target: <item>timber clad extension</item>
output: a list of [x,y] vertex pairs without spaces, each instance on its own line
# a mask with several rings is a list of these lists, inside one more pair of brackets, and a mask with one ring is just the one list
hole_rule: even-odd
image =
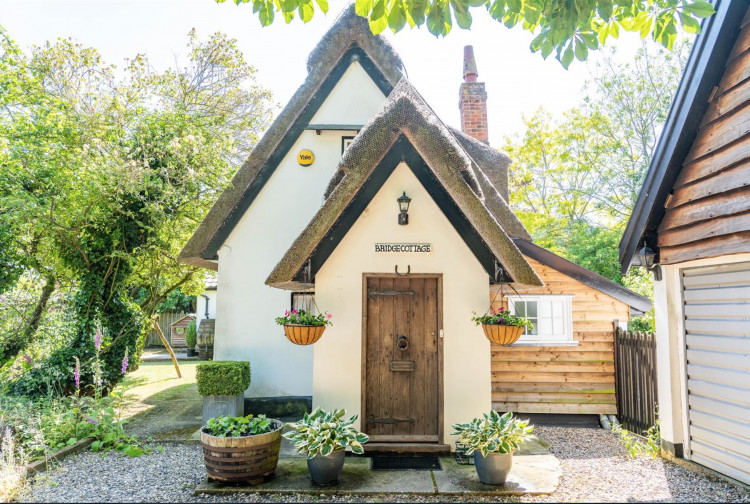
[[750,89],[750,18],[746,14],[740,33],[727,61],[723,77],[712,92],[709,107],[704,116],[692,147],[683,164],[683,168],[674,185],[672,194],[665,203],[665,214],[658,229],[658,241],[661,263],[666,264],[730,253],[750,251],[750,209],[747,204],[750,199]]
[[[633,265],[646,263],[655,272],[654,305],[656,317],[656,355],[660,427],[662,448],[750,485],[750,2],[746,0],[713,0],[716,13],[705,20],[696,39],[664,129],[620,245],[620,262],[624,272]],[[653,250],[656,254],[654,264],[645,260]]]
[[[577,346],[506,346],[492,345],[492,401],[494,410],[533,413],[616,414],[614,385],[613,319],[628,320],[630,308],[627,304],[582,283],[529,257],[525,257],[543,281],[545,286],[521,290],[519,294],[573,294],[573,339],[577,342]],[[493,309],[508,305],[507,297],[502,303],[498,297],[493,304]],[[497,287],[493,287],[490,298],[494,298]]]

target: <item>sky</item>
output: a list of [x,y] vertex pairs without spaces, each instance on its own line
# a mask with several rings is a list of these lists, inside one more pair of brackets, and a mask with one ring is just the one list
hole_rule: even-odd
[[[154,67],[162,70],[184,55],[188,32],[195,27],[202,38],[219,30],[236,39],[248,62],[256,68],[258,83],[271,90],[275,101],[283,106],[306,77],[306,58],[346,4],[345,0],[331,1],[327,16],[318,11],[307,25],[296,19],[288,26],[280,19],[268,27],[262,27],[252,12],[251,4],[235,5],[232,0],[219,5],[213,0],[0,0],[0,23],[24,49],[60,37],[71,37],[77,41],[97,48],[108,63],[120,64],[139,53],[145,53]],[[435,38],[425,29],[405,29],[397,34],[385,33],[403,60],[410,80],[445,123],[459,128],[458,91],[462,80],[463,46],[473,44],[480,80],[487,84],[490,143],[501,147],[504,136],[523,131],[523,115],[529,116],[540,107],[556,115],[578,104],[581,98],[581,89],[590,72],[589,65],[600,56],[592,51],[589,64],[576,62],[567,71],[552,57],[546,60],[530,51],[529,44],[534,35],[519,28],[508,29],[477,8],[471,31],[456,28],[444,38]],[[638,37],[627,32],[617,42],[618,58],[629,59],[640,43]]]

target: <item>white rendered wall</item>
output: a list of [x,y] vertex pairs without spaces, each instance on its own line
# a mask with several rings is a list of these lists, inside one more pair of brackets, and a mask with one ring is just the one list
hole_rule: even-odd
[[684,306],[682,290],[681,273],[682,269],[750,261],[750,254],[744,253],[662,266],[662,281],[654,283],[654,299],[656,330],[658,395],[659,403],[660,429],[662,439],[675,444],[685,444],[687,440],[688,425],[686,400],[687,396],[684,317]]
[[[489,278],[486,272],[409,168],[403,162],[396,169],[316,275],[316,301],[321,310],[331,312],[333,324],[314,347],[313,404],[328,409],[345,407],[350,414],[361,414],[362,334],[362,305],[363,273],[394,273],[394,265],[403,273],[410,264],[412,273],[443,273],[444,432],[443,441],[450,442],[451,424],[468,420],[491,410],[491,378],[490,345],[480,329],[469,320],[473,312],[484,313],[488,306]],[[431,243],[433,251],[427,254],[401,254],[375,253],[373,244],[378,242],[410,242]],[[408,226],[399,226],[397,222],[398,209],[396,199],[404,191],[412,198]]]
[[[218,290],[223,294],[218,298],[214,358],[218,360],[249,360],[251,364],[251,385],[245,394],[249,397],[288,396],[312,396],[312,348],[294,345],[285,338],[282,328],[274,323],[274,318],[283,314],[290,305],[290,292],[265,286],[265,279],[321,206],[325,189],[334,172],[341,155],[341,137],[355,132],[324,131],[318,136],[315,131],[304,131],[244,215],[219,251]],[[318,114],[337,124],[357,123],[363,114],[370,116],[375,115],[385,98],[356,61],[337,84],[347,92],[331,92],[341,99],[358,94],[358,107],[342,107],[330,97],[323,104]],[[313,150],[315,163],[307,168],[296,163],[296,154],[303,149]]]
[[314,124],[330,124],[363,125],[367,123],[381,107],[385,97],[373,81],[359,63],[355,61],[345,72],[338,84],[331,92],[309,123]]
[[208,297],[208,318],[215,319],[216,317],[217,290],[208,290],[197,296],[196,305],[196,327],[200,327],[201,321],[206,318],[206,299],[202,296],[204,295]]

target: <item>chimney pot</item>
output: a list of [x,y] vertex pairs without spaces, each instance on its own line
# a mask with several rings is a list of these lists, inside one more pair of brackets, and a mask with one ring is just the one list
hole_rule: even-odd
[[478,73],[472,45],[464,46],[464,82],[460,85],[459,106],[461,117],[461,128],[463,132],[485,143],[489,143],[486,107],[487,96],[484,82],[477,82]]
[[478,73],[474,54],[472,45],[468,45],[464,47],[464,53],[463,76],[465,82],[477,82]]

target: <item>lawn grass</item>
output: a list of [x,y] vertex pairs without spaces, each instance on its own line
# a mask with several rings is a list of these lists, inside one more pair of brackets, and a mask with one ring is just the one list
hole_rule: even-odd
[[137,370],[128,374],[121,384],[126,389],[124,418],[128,419],[126,430],[142,438],[153,437],[159,439],[166,439],[174,436],[180,439],[185,439],[201,425],[202,398],[198,395],[195,375],[198,362],[179,362],[182,378],[178,378],[173,363],[169,361],[161,362],[142,362]]

